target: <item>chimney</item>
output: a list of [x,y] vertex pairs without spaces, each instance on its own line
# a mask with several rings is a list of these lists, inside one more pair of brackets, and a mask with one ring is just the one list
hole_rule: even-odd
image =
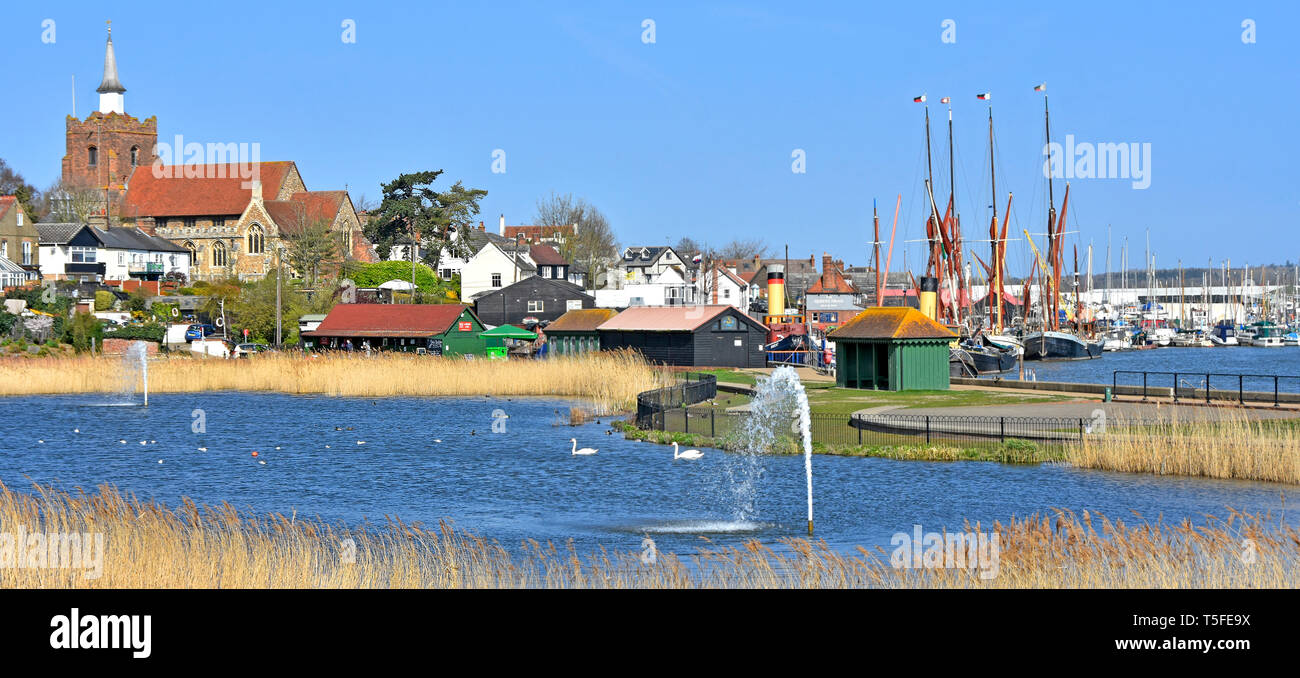
[[504,214],[501,213],[499,221],[499,235],[505,236],[506,223],[505,222]]
[[831,285],[830,275],[833,265],[833,263],[830,255],[824,252],[822,265],[823,269],[821,280],[824,287],[827,287]]

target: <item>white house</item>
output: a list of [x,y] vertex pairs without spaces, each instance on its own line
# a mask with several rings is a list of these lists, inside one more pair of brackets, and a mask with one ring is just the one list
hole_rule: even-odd
[[594,293],[599,308],[624,308],[638,306],[676,306],[696,303],[696,291],[684,277],[685,273],[680,268],[674,267],[665,270],[656,277],[656,282],[626,284],[619,288],[596,289]]
[[659,282],[658,277],[675,266],[682,272],[688,267],[671,247],[664,246],[656,247],[635,246],[625,248],[621,256],[613,268],[609,280],[614,287]]
[[158,280],[167,274],[183,274],[188,280],[191,264],[189,250],[166,240],[143,232],[137,228],[119,227],[102,230],[87,224],[65,223],[38,223],[41,275],[47,279],[93,281],[138,279],[143,280]]
[[715,263],[710,269],[701,273],[694,282],[694,291],[701,304],[724,304],[734,306],[744,311],[748,310],[750,304],[759,292],[759,287],[748,283],[731,270]]
[[481,294],[494,291],[535,274],[537,269],[529,254],[530,247],[490,242],[485,245],[461,267],[461,301],[469,302]]

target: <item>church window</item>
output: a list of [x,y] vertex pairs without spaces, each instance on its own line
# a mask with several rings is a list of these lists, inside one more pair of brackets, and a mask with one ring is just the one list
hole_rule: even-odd
[[264,232],[262,228],[259,224],[254,223],[249,227],[247,238],[248,242],[247,249],[248,254],[260,254],[264,253]]
[[92,146],[88,148],[88,166],[96,166],[98,158],[98,150],[96,146]]
[[227,250],[224,242],[218,240],[213,243],[212,260],[212,265],[215,267],[225,267],[227,264]]

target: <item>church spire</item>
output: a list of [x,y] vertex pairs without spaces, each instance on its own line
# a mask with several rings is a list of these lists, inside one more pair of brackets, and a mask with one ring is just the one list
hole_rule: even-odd
[[124,114],[124,99],[123,95],[126,90],[119,81],[115,56],[111,35],[111,20],[108,24],[108,34],[105,59],[103,80],[97,89],[100,96],[100,104],[99,111],[105,114],[115,112],[119,114]]

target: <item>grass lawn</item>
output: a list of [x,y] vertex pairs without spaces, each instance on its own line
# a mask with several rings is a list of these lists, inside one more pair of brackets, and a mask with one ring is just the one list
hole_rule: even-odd
[[[1072,400],[1076,397],[1051,394],[1012,392],[997,390],[940,390],[893,392],[837,388],[833,382],[823,381],[803,382],[813,413],[834,414],[848,414],[866,408],[895,405],[910,408],[977,406],[1051,402]],[[759,375],[727,368],[710,368],[697,371],[715,375],[720,382],[755,385]],[[752,400],[749,396],[720,391],[713,403],[701,403],[694,407],[712,407],[724,409],[746,404]]]
[[1037,403],[1069,400],[1073,398],[1058,395],[969,390],[941,390],[896,392],[835,388],[809,388],[807,392],[812,413],[848,414],[866,408],[894,405],[910,408],[951,407]]

